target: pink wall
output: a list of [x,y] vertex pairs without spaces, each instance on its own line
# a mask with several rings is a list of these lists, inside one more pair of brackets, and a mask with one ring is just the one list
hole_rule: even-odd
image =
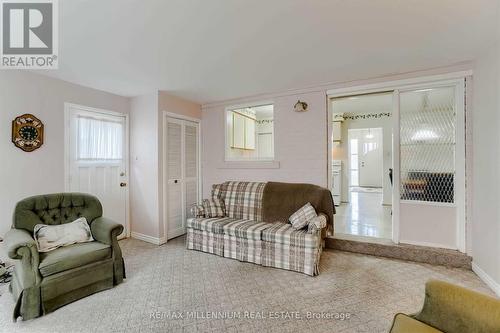
[[149,94],[135,97],[131,99],[131,135],[130,140],[131,154],[131,218],[132,232],[146,237],[150,240],[157,243],[162,242],[165,235],[163,219],[163,160],[162,156],[163,148],[163,110],[173,113],[194,118],[201,119],[201,105],[170,95],[162,90]]
[[[124,113],[129,113],[129,98],[112,94],[26,71],[4,71],[0,75],[0,159],[1,163],[0,184],[0,236],[4,235],[10,228],[13,211],[16,203],[23,198],[33,195],[64,191],[64,102],[72,103]],[[13,145],[10,139],[11,133],[11,123],[14,118],[25,113],[31,113],[38,117],[45,125],[44,143],[42,147],[30,153],[24,152]]]
[[[355,86],[359,86],[388,81],[435,75],[465,70],[469,70],[472,65],[468,62],[452,66],[362,80],[266,94],[202,105],[202,161],[203,193],[205,197],[210,193],[212,184],[232,179],[237,180],[268,181],[301,182],[313,183],[322,186],[327,186],[327,90]],[[269,102],[274,102],[275,132],[275,159],[280,162],[280,167],[276,169],[254,169],[230,168],[224,165],[225,144],[224,113],[225,108],[236,105],[252,103]],[[309,111],[304,113],[297,113],[293,111],[293,106],[299,98],[309,104]]]
[[[212,184],[228,180],[301,182],[327,186],[327,130],[326,95],[325,91],[294,94],[285,96],[266,97],[265,102],[272,101],[274,106],[275,154],[275,160],[279,162],[279,168],[271,169],[242,169],[228,168],[224,163],[225,150],[224,145],[224,116],[225,108],[234,105],[251,102],[251,100],[237,100],[203,108],[202,129],[202,155],[203,193],[205,198],[210,192]],[[309,111],[301,113],[294,112],[293,107],[298,99],[309,103]],[[257,103],[264,100],[255,99]]]
[[138,96],[131,98],[130,127],[130,193],[131,231],[137,233],[154,237],[158,237],[160,216],[158,197],[158,162],[159,158],[158,151],[158,112],[157,108],[158,102],[158,98],[156,93],[146,95]]

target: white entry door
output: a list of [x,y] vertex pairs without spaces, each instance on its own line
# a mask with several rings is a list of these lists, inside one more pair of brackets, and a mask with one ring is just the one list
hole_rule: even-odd
[[359,186],[366,187],[382,187],[383,179],[383,158],[382,135],[382,129],[380,128],[361,129],[361,134],[358,141],[359,145],[358,151],[359,153]]
[[164,143],[166,159],[166,211],[166,231],[167,239],[171,239],[179,236],[185,234],[185,222],[189,215],[189,211],[190,207],[198,202],[199,192],[199,124],[194,122],[175,118],[167,117],[165,124],[165,142]]
[[104,110],[99,110],[70,104],[66,105],[67,118],[69,119],[66,151],[68,168],[67,190],[71,192],[80,192],[95,195],[101,202],[103,209],[103,216],[123,225],[124,231],[119,238],[127,237],[129,233],[128,226],[128,190],[127,185],[128,181],[127,158],[127,122],[126,115]]

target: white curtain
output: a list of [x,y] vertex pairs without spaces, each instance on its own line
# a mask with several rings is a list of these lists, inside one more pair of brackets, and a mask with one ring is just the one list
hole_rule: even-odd
[[77,155],[78,159],[91,160],[115,160],[122,159],[123,151],[123,123],[102,119],[98,119],[80,116],[77,118],[78,126],[77,149]]

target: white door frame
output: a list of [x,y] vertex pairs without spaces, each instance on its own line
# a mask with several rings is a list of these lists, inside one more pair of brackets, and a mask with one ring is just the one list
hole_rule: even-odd
[[174,118],[174,119],[190,121],[198,124],[198,176],[198,202],[201,202],[202,196],[202,181],[201,177],[202,173],[201,156],[202,156],[201,135],[202,130],[201,123],[201,119],[187,116],[163,110],[162,113],[162,158],[161,156],[162,164],[162,196],[163,194],[162,203],[162,215],[164,231],[164,235],[160,239],[160,245],[165,244],[168,239],[168,187],[167,152],[168,145],[166,143],[168,139],[166,129],[168,118]]
[[[399,92],[423,87],[456,86],[456,96],[455,101],[457,109],[456,146],[456,152],[459,162],[456,166],[455,195],[455,202],[461,202],[464,207],[457,207],[457,246],[459,251],[466,253],[466,210],[470,200],[465,200],[466,191],[465,184],[465,166],[466,162],[465,149],[465,123],[464,86],[465,78],[473,74],[472,70],[468,70],[437,75],[389,81],[357,86],[327,90],[327,103],[328,141],[327,176],[329,189],[332,184],[332,143],[330,139],[332,131],[332,106],[331,99],[341,97],[373,93],[393,92],[393,190],[392,241],[397,244],[400,239],[400,184],[399,177],[400,173],[399,138]],[[463,145],[457,144],[462,141]]]
[[130,170],[129,157],[129,115],[125,113],[96,108],[65,102],[64,105],[64,187],[66,192],[70,192],[70,133],[71,109],[77,109],[86,112],[98,113],[106,115],[125,117],[125,165],[126,171],[124,180],[127,184],[125,189],[126,207],[126,233],[125,237],[129,238],[131,234],[130,217],[130,192],[129,188],[130,180],[129,174]]

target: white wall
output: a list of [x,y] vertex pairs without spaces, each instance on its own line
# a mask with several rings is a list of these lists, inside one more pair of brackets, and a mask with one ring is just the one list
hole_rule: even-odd
[[163,126],[162,119],[164,111],[194,118],[201,118],[201,105],[170,95],[163,91],[156,91],[150,94],[135,97],[131,99],[130,143],[131,169],[131,226],[133,237],[147,237],[142,239],[159,243],[164,241],[165,233],[163,219],[163,185],[162,162],[163,140]]
[[[20,200],[31,195],[44,194],[64,191],[64,103],[67,102],[125,113],[129,113],[129,98],[111,94],[25,71],[4,71],[0,71],[0,163],[1,167],[0,178],[0,236],[10,229],[13,211],[16,203]],[[38,117],[45,125],[44,134],[44,143],[42,147],[30,153],[24,152],[13,145],[11,141],[11,123],[14,118],[25,113],[31,113]]]
[[131,98],[130,135],[130,195],[131,217],[131,226],[132,232],[159,238],[159,222],[160,214],[158,190],[159,178],[159,168],[158,170],[159,157],[158,153],[159,149],[158,141],[159,135],[158,131],[159,127],[158,118],[158,97],[157,92],[146,95]]
[[[241,99],[203,107],[202,120],[202,137],[203,193],[205,197],[209,195],[212,184],[229,180],[301,182],[327,186],[327,148],[326,95],[325,91],[280,96],[266,96],[265,102],[272,101],[274,105],[274,129],[275,137],[274,142],[275,160],[279,162],[279,168],[255,169],[228,168],[224,161],[224,126],[225,122],[224,115],[225,107],[252,102],[262,102],[262,99]],[[301,113],[294,112],[293,107],[298,99],[309,103],[309,111]]]
[[500,185],[500,101],[500,19],[499,21],[497,40],[476,62],[474,71],[473,86],[473,175],[472,222],[471,230],[472,242],[472,253],[474,265],[490,277],[497,287],[497,292],[500,296],[500,214],[499,207],[500,195],[499,191]]

